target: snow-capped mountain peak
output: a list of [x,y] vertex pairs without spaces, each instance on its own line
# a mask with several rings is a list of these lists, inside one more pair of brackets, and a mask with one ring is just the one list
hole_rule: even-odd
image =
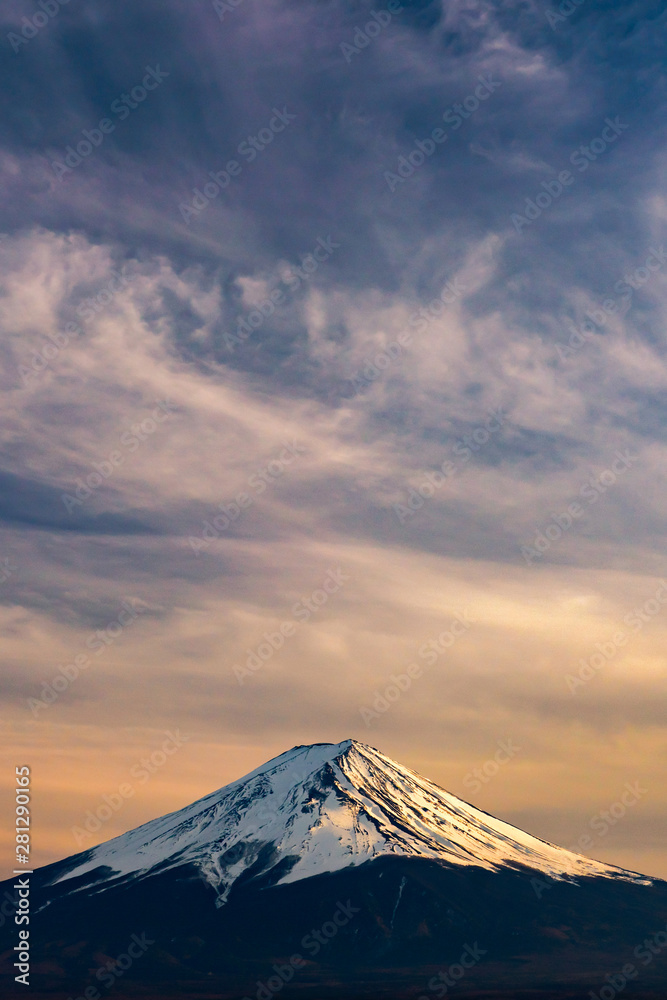
[[582,857],[531,836],[479,810],[369,746],[350,739],[337,744],[317,744],[294,747],[236,781],[182,809],[145,824],[81,855],[81,863],[69,865],[56,881],[61,883],[104,867],[125,881],[193,863],[217,891],[219,904],[223,904],[239,875],[268,875],[276,885],[361,864],[386,855],[427,858],[451,865],[476,866],[491,870],[524,866],[557,879],[597,876],[647,882],[639,876]]

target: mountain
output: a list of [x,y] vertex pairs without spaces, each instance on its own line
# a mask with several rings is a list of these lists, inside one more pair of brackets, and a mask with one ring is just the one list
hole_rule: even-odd
[[[561,990],[537,995],[575,996],[580,983],[602,987],[622,957],[667,922],[667,884],[587,859],[533,837],[473,807],[381,753],[351,739],[341,743],[298,746],[193,804],[35,873],[33,879],[33,918],[43,945],[37,956],[41,988],[83,989],[79,981],[98,977],[102,955],[112,961],[140,931],[153,943],[122,983],[127,990],[133,981],[142,996],[212,995],[270,1000],[262,991],[304,997],[409,996],[420,985],[427,997],[446,995],[448,966],[466,968],[465,989],[477,991],[491,983],[511,992],[518,988]],[[641,988],[650,989],[659,961],[649,963]],[[482,995],[456,986],[460,997]],[[302,964],[285,964],[287,957],[299,955]]]
[[[270,761],[249,774],[181,810],[161,817],[85,853],[55,883],[75,882],[77,892],[93,884],[97,893],[103,891],[111,879],[116,886],[190,863],[196,866],[218,894],[218,904],[224,903],[236,881],[250,873],[253,878],[268,876],[273,884],[283,884],[361,864],[382,856],[430,858],[455,865],[475,866],[496,871],[504,867],[528,866],[536,872],[558,878],[597,876],[649,883],[640,876],[594,862],[539,840],[471,806],[371,747],[348,739],[342,743],[298,746]],[[101,868],[109,873],[99,882]]]

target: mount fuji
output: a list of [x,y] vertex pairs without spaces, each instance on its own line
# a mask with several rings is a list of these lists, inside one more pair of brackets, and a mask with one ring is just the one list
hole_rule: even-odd
[[279,885],[362,864],[381,857],[418,857],[494,871],[521,866],[557,879],[596,876],[651,884],[640,876],[594,862],[539,840],[476,809],[369,746],[348,739],[342,743],[297,746],[240,779],[178,811],[157,819],[78,856],[79,862],[53,881],[53,885],[76,885],[75,892],[103,892],[111,885],[121,885],[188,864],[195,865],[217,894],[218,905],[224,904],[238,879],[260,879]]
[[[592,990],[651,932],[667,923],[667,883],[593,861],[540,840],[468,804],[370,746],[349,739],[341,743],[298,746],[196,802],[77,855],[39,870],[32,877],[34,937],[43,943],[35,969],[43,989],[80,989],[104,957],[118,955],[133,933],[144,932],[153,945],[123,980],[127,996],[209,995],[267,1000],[279,993],[287,997],[408,997],[418,988],[428,999],[448,993],[438,975],[466,954],[478,956],[457,989],[459,996],[476,996],[493,984],[496,998],[514,997],[518,988],[537,990],[530,997],[578,997],[584,984]],[[651,989],[658,961],[644,973],[643,986]],[[289,969],[284,978],[271,969]]]

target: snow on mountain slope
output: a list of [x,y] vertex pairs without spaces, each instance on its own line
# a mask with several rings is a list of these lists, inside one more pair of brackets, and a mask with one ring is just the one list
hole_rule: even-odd
[[[535,838],[471,806],[369,746],[350,740],[339,743],[295,747],[245,776],[185,808],[155,820],[84,853],[81,860],[54,881],[61,884],[105,865],[124,881],[192,863],[215,888],[221,905],[238,877],[253,865],[253,876],[275,869],[275,883],[286,883],[354,866],[385,855],[429,858],[455,865],[475,865],[492,871],[521,864],[557,879],[590,876],[617,878],[650,884],[649,879],[581,857]],[[96,892],[105,889],[105,880],[96,883]]]

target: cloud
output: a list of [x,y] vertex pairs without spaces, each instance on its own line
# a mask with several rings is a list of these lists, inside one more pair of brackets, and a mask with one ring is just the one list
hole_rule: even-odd
[[[347,60],[344,48],[378,5],[245,1],[221,20],[211,3],[148,0],[138,8],[95,0],[82,11],[66,7],[15,53],[8,42],[0,78],[13,98],[1,108],[0,360],[2,433],[0,555],[16,567],[0,584],[3,633],[10,644],[5,694],[12,720],[47,758],[51,727],[63,726],[80,759],[84,746],[122,746],[127,727],[193,725],[205,747],[226,747],[240,772],[294,743],[367,735],[358,708],[454,614],[471,606],[480,622],[452,652],[451,666],[425,679],[378,724],[377,743],[443,780],[455,781],[508,730],[525,739],[526,786],[544,811],[538,768],[547,767],[563,804],[573,792],[558,767],[575,767],[583,804],[595,785],[577,759],[598,760],[624,740],[638,761],[660,741],[664,627],[656,619],[574,703],[562,676],[655,588],[664,571],[665,266],[647,270],[646,260],[660,261],[664,237],[664,13],[646,1],[587,0],[565,24],[550,26],[545,3],[405,2],[377,35]],[[142,602],[147,615],[36,724],[26,717],[25,700],[81,647],[91,629],[105,627],[127,596]],[[338,565],[352,579],[247,685],[239,686],[232,670]],[[240,167],[188,222],[180,209],[234,159]],[[14,2],[3,7],[1,33],[20,30],[24,8]],[[511,219],[540,195],[540,214],[518,231]],[[510,786],[500,786],[493,808],[524,809]],[[149,66],[165,75],[158,88],[135,100]],[[574,178],[548,205],[544,193],[564,169]],[[56,169],[71,146],[82,161],[60,178]],[[628,125],[600,149],[607,118]],[[107,117],[115,127],[97,143],[85,139]],[[191,788],[190,771],[174,772],[174,789]],[[609,474],[619,454],[631,456],[624,470]],[[206,780],[219,782],[207,749]],[[494,413],[503,415],[496,431],[484,430]]]

